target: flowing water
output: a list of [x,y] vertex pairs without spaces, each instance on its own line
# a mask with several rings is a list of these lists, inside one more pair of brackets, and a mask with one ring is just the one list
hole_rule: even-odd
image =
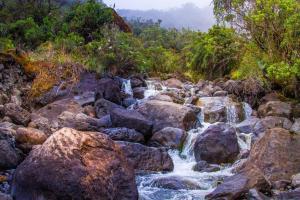
[[133,91],[131,86],[131,82],[129,78],[128,80],[123,80],[122,89],[125,93],[126,94],[130,96],[131,98],[133,95]]
[[[138,186],[140,200],[199,200],[204,199],[206,195],[213,191],[219,182],[226,177],[233,175],[232,170],[234,165],[217,166],[221,169],[215,172],[197,172],[193,170],[193,167],[196,163],[193,150],[194,143],[197,137],[205,131],[210,124],[204,122],[204,111],[205,107],[202,107],[202,111],[198,117],[201,123],[201,127],[188,131],[188,135],[181,152],[177,150],[170,150],[169,152],[174,164],[174,171],[167,173],[155,173],[141,174],[137,175],[136,179]],[[197,189],[175,190],[157,187],[154,184],[156,179],[175,177],[193,184],[193,185],[197,185]],[[251,145],[251,134],[237,134],[238,138],[238,142],[241,149],[250,149]],[[161,86],[160,90],[157,89],[154,81],[148,82],[148,89],[145,93],[145,100],[151,96],[156,95],[167,89]],[[228,103],[227,110],[227,119],[228,123],[233,124],[238,121],[235,107]],[[248,104],[244,103],[243,105],[245,118],[251,117],[252,109]]]

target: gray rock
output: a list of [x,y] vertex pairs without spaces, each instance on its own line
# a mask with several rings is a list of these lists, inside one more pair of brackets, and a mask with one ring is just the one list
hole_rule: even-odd
[[9,103],[4,105],[4,111],[5,115],[9,117],[13,122],[19,125],[27,126],[30,121],[30,114],[29,112],[18,105],[17,104]]
[[123,107],[107,100],[103,99],[100,99],[96,101],[94,106],[95,108],[96,115],[99,119],[100,118],[108,114],[110,114],[111,111],[116,108],[123,108]]
[[167,177],[162,177],[154,179],[151,183],[151,186],[161,188],[175,190],[199,190],[202,188],[193,180],[191,180],[186,178],[175,176],[169,176]]
[[292,126],[290,130],[290,131],[295,133],[300,134],[300,118],[296,118],[298,119],[295,119],[295,121]]
[[123,141],[139,143],[143,143],[145,142],[143,134],[142,134],[138,132],[133,129],[123,128],[109,128],[111,129],[106,129],[102,131],[105,134],[109,135],[109,137],[113,140],[119,141]]
[[21,161],[21,157],[19,153],[16,149],[9,141],[5,140],[0,140],[0,170],[4,170],[11,169],[15,168],[20,162]]

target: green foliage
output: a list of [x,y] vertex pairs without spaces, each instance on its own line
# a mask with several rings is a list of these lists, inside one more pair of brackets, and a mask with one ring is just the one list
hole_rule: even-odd
[[7,38],[4,38],[0,37],[0,52],[3,52],[10,49],[14,48],[14,46],[13,41]]
[[68,14],[66,17],[66,21],[69,25],[70,31],[75,32],[82,35],[87,41],[92,41],[97,34],[104,25],[112,22],[113,18],[112,14],[112,10],[108,8],[103,4],[99,3],[95,0],[89,0],[85,3],[76,5]]
[[238,42],[238,38],[235,33],[234,30],[219,26],[215,26],[210,29],[208,33],[201,34],[199,39],[191,48],[193,52],[191,58],[190,66],[193,71],[197,71],[203,74],[206,78],[211,79],[221,77],[225,75],[230,73],[232,69],[233,69],[238,65],[239,61],[239,57],[238,53],[240,50],[240,46]]

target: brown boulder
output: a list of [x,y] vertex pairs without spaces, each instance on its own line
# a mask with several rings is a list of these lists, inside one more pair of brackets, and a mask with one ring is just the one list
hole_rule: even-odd
[[147,147],[143,145],[137,143],[121,142],[117,142],[123,151],[129,162],[136,170],[153,171],[172,171],[174,167],[173,164],[172,160],[168,153],[166,149],[155,148],[151,147]]
[[164,82],[165,85],[170,88],[174,88],[181,89],[183,88],[183,83],[179,80],[174,78],[170,78],[172,79],[169,79],[165,81]]
[[9,117],[13,122],[19,125],[27,126],[30,121],[30,113],[26,110],[24,109],[20,106],[16,104],[10,103],[4,105],[4,111],[5,115]]
[[37,129],[31,128],[18,128],[16,132],[15,138],[18,146],[21,149],[26,151],[30,151],[32,147],[32,146],[42,144],[46,141],[47,137],[47,135],[43,132]]
[[182,147],[185,140],[187,136],[187,134],[184,130],[176,128],[168,127],[167,127],[163,129],[153,134],[153,135],[149,141],[148,140],[148,144],[149,146],[160,147],[166,147],[176,149],[178,149]]
[[95,111],[98,119],[99,118],[100,118],[108,114],[110,114],[111,111],[116,108],[123,108],[123,107],[107,100],[103,99],[100,99],[96,101],[94,107],[95,107]]
[[203,160],[209,162],[207,163],[215,164],[230,163],[234,161],[237,157],[239,153],[239,147],[237,137],[234,128],[224,123],[219,123],[210,126],[200,135],[196,138],[195,146],[194,144],[194,150],[196,161],[200,161]]
[[137,189],[135,184],[134,171],[128,164],[119,147],[105,135],[100,133],[86,132],[81,132],[67,128],[63,128],[50,136],[44,144],[32,150],[29,156],[20,164],[16,170],[13,182],[13,196],[15,200],[44,199],[50,200],[59,199],[115,199],[138,199]]
[[290,118],[291,117],[292,109],[291,104],[289,103],[278,101],[270,101],[265,104],[259,106],[258,111],[258,113],[260,117],[273,116]]
[[189,130],[195,127],[195,126],[198,122],[197,113],[194,112],[191,108],[178,104],[170,102],[153,100],[149,100],[151,101],[147,101],[138,108],[138,111],[148,118],[149,119],[154,123],[153,127],[153,131],[156,132],[164,128],[169,127],[179,128],[185,130]]
[[103,133],[107,134],[112,140],[121,141],[133,142],[138,143],[144,143],[145,141],[143,134],[142,134],[138,132],[133,129],[123,128],[111,128],[103,130]]
[[120,85],[118,81],[110,78],[104,78],[100,80],[98,84],[98,87],[95,94],[95,101],[99,100],[97,99],[102,99],[102,98],[117,104],[120,105],[122,100],[121,97],[122,97],[121,93],[121,89]]
[[0,140],[0,170],[4,170],[11,169],[15,168],[21,161],[21,156],[19,152],[9,140]]
[[271,116],[267,116],[267,117],[261,119],[255,124],[254,129],[253,128],[255,134],[259,136],[262,133],[269,129],[276,128],[283,128],[288,130],[292,127],[292,123],[289,119],[282,117]]

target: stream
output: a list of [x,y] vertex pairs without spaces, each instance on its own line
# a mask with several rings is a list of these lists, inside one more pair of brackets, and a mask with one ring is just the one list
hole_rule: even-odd
[[[218,166],[220,170],[213,172],[197,172],[193,170],[193,167],[196,163],[193,150],[194,143],[197,136],[203,133],[211,124],[204,121],[204,112],[206,108],[205,106],[201,107],[201,112],[198,116],[201,125],[200,126],[188,131],[188,135],[181,151],[175,150],[170,150],[168,152],[172,159],[174,164],[174,171],[167,173],[147,173],[137,174],[136,178],[139,194],[139,199],[142,200],[198,200],[204,199],[206,195],[213,191],[217,184],[226,177],[233,175],[232,170],[241,160],[237,160],[233,165],[226,165]],[[158,187],[155,184],[155,180],[164,178],[174,178],[182,180],[186,183],[188,183],[192,186],[197,186],[182,190],[176,190]],[[139,102],[146,101],[149,97],[157,95],[166,90],[171,89],[161,85],[157,90],[157,82],[153,81],[147,81],[148,88],[145,92],[145,98]],[[227,98],[224,96],[224,101],[226,105],[227,115],[227,123],[233,126],[237,121],[236,107],[232,104],[227,102]],[[241,150],[247,149],[250,150],[251,144],[251,134],[237,134],[239,146]],[[247,103],[243,103],[243,107],[244,117],[246,118],[250,117],[252,113],[252,109]],[[123,86],[124,90],[129,94],[133,94],[130,86],[130,82],[126,81]]]

